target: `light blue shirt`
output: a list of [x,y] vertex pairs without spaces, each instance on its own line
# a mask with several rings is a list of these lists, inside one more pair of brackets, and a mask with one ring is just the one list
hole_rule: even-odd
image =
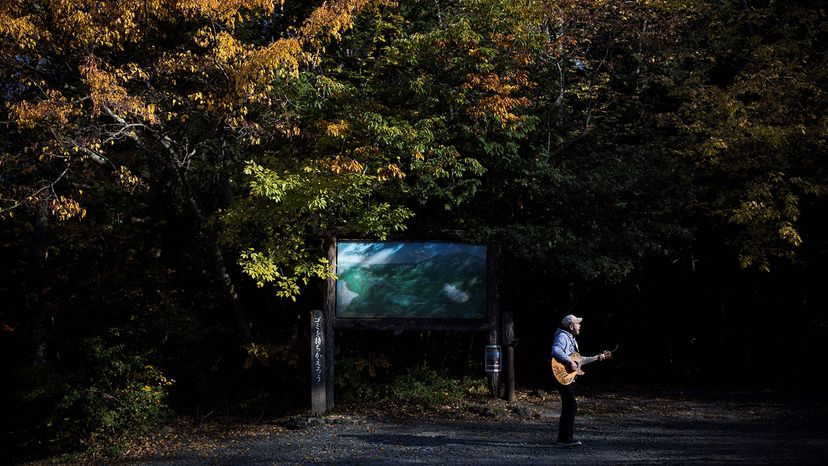
[[568,331],[558,328],[555,332],[551,349],[551,356],[556,360],[562,364],[568,365],[571,361],[569,356],[574,353],[579,351],[577,342],[574,336]]

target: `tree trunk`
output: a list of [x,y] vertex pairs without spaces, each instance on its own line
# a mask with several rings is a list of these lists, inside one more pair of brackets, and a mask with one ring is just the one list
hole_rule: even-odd
[[24,286],[25,304],[31,318],[31,333],[33,354],[32,361],[35,365],[48,363],[48,317],[41,298],[46,270],[46,262],[48,254],[48,201],[44,199],[38,204],[35,217],[32,260],[27,272],[28,280]]
[[191,213],[198,223],[198,228],[202,233],[211,257],[213,265],[213,271],[220,283],[231,307],[240,333],[245,340],[249,340],[251,336],[251,327],[231,275],[229,274],[223,252],[218,244],[216,232],[204,213],[192,189],[185,169],[176,167],[174,162],[162,155],[156,153],[157,159],[170,174],[174,182],[180,189],[186,205],[186,209]]
[[[245,340],[249,340],[251,336],[251,328],[232,278],[228,272],[225,259],[217,240],[217,236],[213,227],[209,222],[194,193],[187,174],[186,166],[182,161],[195,155],[195,150],[188,154],[186,148],[182,150],[171,138],[161,132],[148,129],[140,136],[131,132],[129,137],[143,150],[154,158],[161,166],[161,172],[166,171],[175,185],[180,189],[187,207],[198,223],[198,227],[203,233],[209,249],[214,267],[214,272],[219,280],[232,309],[242,336]],[[119,124],[127,127],[127,122],[110,110],[106,108],[107,113]],[[222,141],[222,152],[225,145]]]
[[224,256],[215,238],[215,233],[212,227],[208,227],[206,233],[212,253],[215,271],[220,279],[225,293],[233,310],[240,331],[245,340],[249,340],[251,336],[251,327],[232,278],[228,272]]

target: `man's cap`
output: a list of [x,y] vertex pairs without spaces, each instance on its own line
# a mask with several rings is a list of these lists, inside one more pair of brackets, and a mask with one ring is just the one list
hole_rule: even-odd
[[577,317],[571,314],[569,314],[562,319],[561,324],[562,326],[566,328],[575,323],[580,323],[583,319],[579,317]]

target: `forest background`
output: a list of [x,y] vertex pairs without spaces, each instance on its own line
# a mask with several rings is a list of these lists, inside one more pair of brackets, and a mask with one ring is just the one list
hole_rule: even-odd
[[[603,383],[719,385],[818,391],[826,386],[816,378],[826,330],[826,174],[826,14],[824,2],[752,0],[403,0],[304,2],[253,0],[12,0],[0,2],[0,115],[4,135],[0,142],[0,331],[3,450],[16,460],[88,448],[108,448],[175,415],[204,419],[211,415],[258,417],[308,408],[309,400],[309,311],[322,307],[321,283],[332,274],[323,249],[326,237],[463,241],[493,245],[501,250],[500,308],[514,314],[518,384],[542,386],[549,382],[545,363],[554,326],[569,311],[585,316],[582,346],[589,353],[620,344],[626,356],[596,378]],[[337,334],[337,396],[343,400],[391,397],[414,381],[482,379],[483,334],[350,332]]]

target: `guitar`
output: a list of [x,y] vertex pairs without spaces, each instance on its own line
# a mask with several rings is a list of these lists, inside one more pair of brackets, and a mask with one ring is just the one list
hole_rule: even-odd
[[568,385],[573,382],[577,375],[582,375],[586,373],[582,371],[581,367],[587,364],[600,360],[602,355],[604,360],[612,358],[612,353],[617,350],[617,346],[613,351],[604,351],[599,355],[588,357],[584,357],[576,352],[569,355],[571,359],[577,363],[577,367],[576,371],[570,372],[565,365],[552,358],[551,363],[551,367],[553,374],[557,381],[563,385]]

